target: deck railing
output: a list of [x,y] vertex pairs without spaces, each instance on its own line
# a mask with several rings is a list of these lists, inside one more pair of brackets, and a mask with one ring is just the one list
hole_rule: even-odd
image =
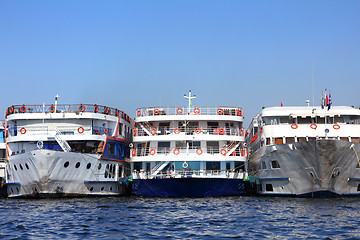
[[183,134],[188,135],[198,135],[202,134],[213,135],[218,135],[239,136],[244,136],[245,130],[242,128],[227,127],[223,128],[195,127],[187,127],[189,128],[181,127],[177,128],[169,127],[162,127],[147,129],[146,130],[140,127],[137,128],[133,130],[133,135],[134,137],[139,136],[151,136],[158,135],[156,136],[165,135],[179,135]]
[[136,179],[166,178],[193,177],[209,178],[220,177],[220,178],[243,179],[247,178],[247,174],[242,170],[207,170],[187,169],[178,169],[174,170],[161,171],[157,174],[152,176],[151,172],[141,171],[134,171],[132,175],[133,178]]
[[136,116],[138,117],[145,116],[178,115],[224,115],[239,116],[243,116],[243,113],[241,108],[237,107],[215,106],[195,106],[190,108],[190,110],[188,106],[175,106],[171,107],[156,107],[138,108],[136,112]]

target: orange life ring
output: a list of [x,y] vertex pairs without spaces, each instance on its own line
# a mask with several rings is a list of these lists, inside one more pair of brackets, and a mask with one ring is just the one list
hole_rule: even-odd
[[225,149],[221,149],[220,153],[225,156],[226,154],[226,150]]
[[241,116],[241,110],[238,109],[237,112],[237,116]]
[[11,115],[14,111],[14,107],[12,105],[9,109],[9,112]]
[[139,109],[137,112],[137,113],[138,118],[141,114],[141,111]]
[[151,149],[149,153],[151,154],[149,155],[153,155],[157,152],[156,151],[155,149]]
[[219,134],[222,135],[225,133],[225,130],[222,128],[219,129]]
[[20,129],[20,132],[21,134],[25,134],[26,133],[26,129],[24,127]]
[[194,112],[195,114],[199,114],[200,113],[200,109],[198,108],[194,108]]
[[3,122],[3,126],[5,129],[5,122]]
[[175,128],[174,131],[175,134],[179,134],[181,132],[179,128]]
[[94,107],[94,111],[96,114],[99,110],[99,106],[95,105]]
[[218,107],[217,112],[220,116],[221,115],[223,114],[223,109],[219,108]]
[[56,106],[52,105],[49,107],[49,110],[52,114],[55,110],[55,107]]
[[244,132],[243,129],[240,129],[239,131],[239,135],[242,136],[243,136]]
[[154,109],[154,115],[159,115],[160,112],[159,109]]
[[182,108],[177,108],[176,112],[178,113],[176,114],[182,114],[183,110]]
[[196,134],[200,134],[201,133],[201,129],[200,128],[196,128],[195,131]]
[[136,152],[134,148],[132,151],[132,157],[135,157],[136,156]]
[[104,107],[104,113],[107,114],[109,113],[109,111],[108,107]]
[[293,129],[297,129],[298,127],[298,125],[296,124],[292,124],[291,127]]
[[262,129],[263,129],[261,125],[260,129],[260,133],[262,133]]
[[245,150],[243,149],[241,149],[240,154],[241,152],[241,156],[245,156]]
[[116,112],[116,116],[119,116],[120,112],[117,108]]
[[7,117],[9,112],[9,109],[7,109],[5,115],[5,117]]
[[336,124],[332,126],[334,127],[333,128],[336,130],[340,129],[340,125]]
[[158,132],[157,131],[154,127],[151,131],[151,134],[154,135]]
[[20,112],[22,113],[26,112],[27,109],[25,105],[24,105],[20,107]]
[[137,129],[134,129],[133,132],[133,136],[136,136],[137,133]]
[[82,134],[83,132],[84,134],[84,128],[83,127],[79,127],[78,129],[78,133]]
[[173,153],[176,155],[178,155],[180,153],[179,149],[174,149]]
[[85,107],[82,103],[79,107],[79,111],[82,112],[86,111],[85,110]]
[[108,132],[106,128],[105,127],[104,130],[104,134],[106,134],[107,136]]
[[201,155],[203,152],[204,151],[200,148],[196,150],[196,153],[199,155]]
[[311,123],[310,128],[315,129],[317,128],[317,125],[316,124],[312,124]]

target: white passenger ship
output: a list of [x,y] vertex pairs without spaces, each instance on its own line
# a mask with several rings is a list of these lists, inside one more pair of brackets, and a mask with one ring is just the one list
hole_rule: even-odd
[[99,105],[80,104],[76,105],[60,105],[56,103],[51,105],[22,105],[12,106],[7,109],[7,116],[5,125],[7,133],[6,141],[8,154],[6,175],[7,189],[9,197],[56,197],[108,195],[122,195],[126,193],[126,188],[122,181],[126,175],[126,167],[129,175],[129,143],[132,137],[132,129],[133,123],[130,117],[123,112],[117,109]]
[[360,163],[358,155],[360,151],[360,110],[353,107],[335,106],[329,110],[318,107],[276,107],[264,108],[258,116],[254,118],[248,130],[247,140],[249,145],[249,174],[256,180],[258,193],[266,195],[290,195],[310,197],[360,195]]
[[134,147],[131,151],[132,183],[132,193],[136,195],[145,196],[176,197],[195,197],[218,196],[240,195],[245,193],[245,187],[244,180],[247,176],[244,170],[245,166],[247,153],[244,135],[242,109],[237,107],[191,107],[192,96],[190,91],[189,96],[184,96],[189,99],[189,106],[167,107],[158,107],[138,108],[136,114],[136,127],[133,131],[133,136]]

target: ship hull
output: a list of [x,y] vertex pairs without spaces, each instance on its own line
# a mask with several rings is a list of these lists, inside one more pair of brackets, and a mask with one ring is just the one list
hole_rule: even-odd
[[360,145],[345,141],[337,140],[315,140],[317,141],[299,142],[288,144],[282,144],[266,146],[261,147],[258,151],[250,156],[249,163],[249,173],[256,185],[258,194],[267,195],[310,197],[360,196],[360,169],[357,154],[360,150]]
[[244,195],[246,192],[247,183],[240,179],[212,178],[166,178],[162,179],[133,179],[132,186],[132,194],[137,196],[158,197],[208,197],[231,196],[235,196]]
[[98,154],[87,154],[71,152],[65,152],[41,149],[32,151],[27,153],[11,156],[7,165],[7,181],[6,181],[8,196],[11,197],[39,198],[46,197],[70,197],[93,196],[120,196],[126,194],[127,190],[126,184],[120,181],[118,175],[118,170],[123,163],[119,162],[100,160]]

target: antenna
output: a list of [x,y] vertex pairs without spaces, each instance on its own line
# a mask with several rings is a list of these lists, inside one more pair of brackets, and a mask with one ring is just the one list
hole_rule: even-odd
[[192,99],[196,98],[196,95],[192,96],[191,95],[191,90],[189,90],[189,96],[188,96],[184,94],[184,98],[187,98],[189,103],[188,108],[188,114],[190,114],[191,110],[192,103]]
[[312,87],[313,101],[313,108],[315,104],[314,101],[315,101],[314,98],[315,100],[314,93],[314,54],[312,50]]
[[55,97],[55,108],[54,112],[56,113],[57,103],[59,97],[58,93]]

